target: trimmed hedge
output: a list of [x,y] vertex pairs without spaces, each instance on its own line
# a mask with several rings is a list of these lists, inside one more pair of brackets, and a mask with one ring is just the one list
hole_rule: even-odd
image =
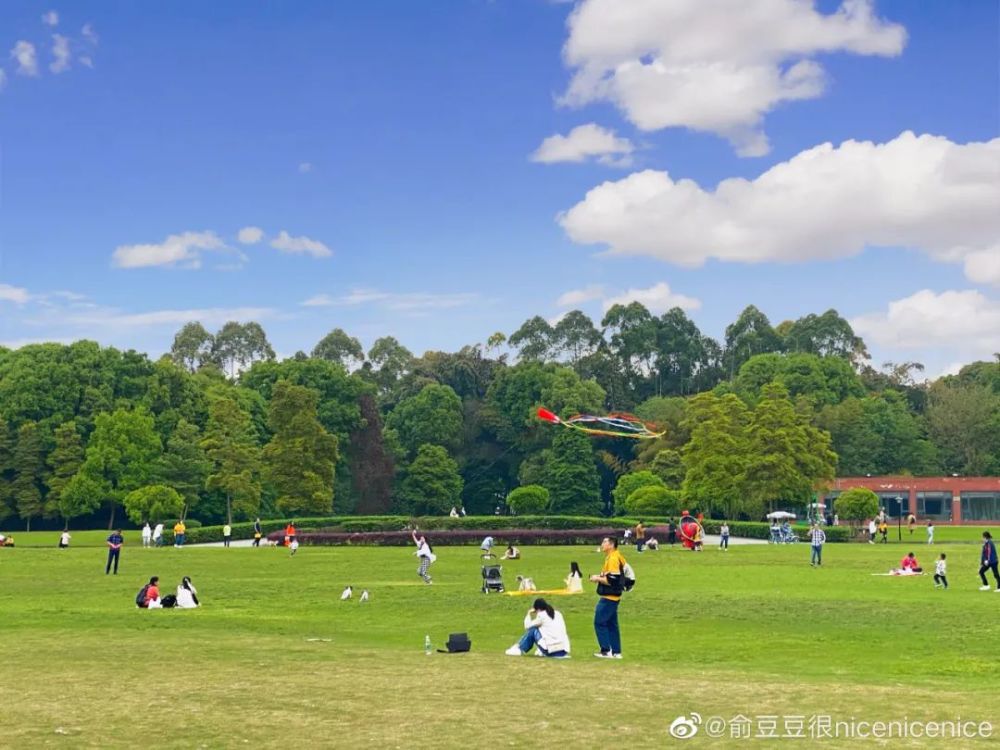
[[[620,536],[623,529],[636,525],[637,519],[621,517],[614,518],[570,516],[471,516],[456,518],[437,516],[414,519],[406,516],[335,516],[298,518],[294,521],[301,537],[308,533],[337,534],[346,535],[368,533],[402,533],[409,537],[406,527],[416,524],[420,529],[428,532],[463,531],[480,540],[488,533],[506,540],[502,532],[547,531],[581,531],[594,530],[597,540],[611,529]],[[770,534],[768,523],[730,521],[730,533],[736,537],[767,539]],[[187,543],[222,542],[222,532],[220,525],[186,529]],[[828,542],[856,541],[856,534],[850,526],[824,527]],[[644,517],[645,522],[656,525],[646,533],[666,542],[665,519]],[[232,525],[232,539],[250,539],[253,535],[253,523],[237,523]],[[262,531],[265,537],[284,530],[287,520],[261,520]],[[718,534],[722,520],[704,520],[704,526],[707,534]],[[808,540],[808,527],[800,525],[792,527],[802,541]],[[165,528],[164,535],[165,543],[173,544],[173,532]]]
[[[583,529],[513,529],[497,533],[495,537],[496,547],[502,548],[507,544],[534,545],[580,545],[585,544],[598,545],[605,536],[621,534],[621,529],[608,527]],[[318,546],[339,545],[414,546],[409,531],[337,532],[320,530],[296,535],[300,544]],[[479,546],[483,538],[482,530],[453,530],[428,531],[427,537],[432,546]],[[283,542],[283,532],[273,532],[268,539],[279,543]]]

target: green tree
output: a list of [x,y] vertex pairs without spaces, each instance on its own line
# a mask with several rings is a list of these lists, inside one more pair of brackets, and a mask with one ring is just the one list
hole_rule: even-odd
[[0,522],[13,515],[15,511],[12,505],[10,490],[14,477],[13,441],[7,421],[0,416]]
[[686,395],[715,385],[721,377],[718,344],[712,339],[703,335],[693,321],[689,319],[681,308],[675,307],[661,316],[655,324],[656,353],[655,358],[656,394]]
[[72,518],[90,514],[99,508],[102,500],[107,495],[107,485],[81,472],[73,476],[62,490],[59,497],[59,514],[65,519],[67,529]]
[[682,489],[684,496],[697,508],[704,510],[719,510],[728,518],[736,518],[744,508],[744,476],[748,466],[750,413],[745,404],[732,393],[720,397],[708,392],[697,395],[689,401],[685,427],[692,437],[682,450],[685,477]]
[[681,512],[682,496],[680,490],[671,490],[661,486],[653,485],[646,485],[638,488],[628,496],[624,504],[624,509],[627,514],[633,517],[652,517],[675,516]]
[[381,418],[372,394],[367,393],[360,396],[359,403],[363,423],[351,436],[348,444],[351,477],[356,504],[355,511],[360,514],[382,515],[389,512],[391,508],[393,485],[395,472],[393,458],[384,444]]
[[331,513],[333,507],[335,466],[338,459],[338,440],[324,429],[318,418],[317,408],[319,397],[315,390],[278,380],[274,387],[269,408],[269,423],[273,436],[263,451],[264,474],[268,485],[275,491],[277,507],[284,513],[292,515],[307,513],[319,515]]
[[126,514],[134,523],[139,524],[145,521],[162,521],[166,519],[180,517],[185,507],[185,500],[177,491],[170,487],[162,485],[150,485],[132,491],[124,498],[124,506]]
[[539,316],[535,316],[523,323],[519,329],[510,335],[507,341],[510,346],[518,349],[518,359],[523,362],[533,361],[542,362],[546,361],[554,349],[556,342],[555,330],[545,319]]
[[166,442],[158,473],[159,478],[163,483],[177,491],[184,501],[179,518],[185,518],[199,502],[213,464],[206,454],[202,443],[203,439],[199,428],[182,418],[176,425]]
[[407,468],[406,475],[399,488],[399,498],[401,509],[412,515],[438,515],[446,513],[460,502],[463,481],[458,472],[458,466],[443,447],[435,445],[423,445],[418,450],[416,456]]
[[840,494],[834,501],[834,511],[841,519],[845,519],[851,522],[852,526],[856,526],[865,520],[873,518],[879,513],[879,498],[872,490],[865,488],[851,488]]
[[836,310],[830,309],[820,315],[809,314],[791,323],[784,333],[784,344],[787,351],[808,353],[826,357],[837,357],[856,364],[869,358],[866,347],[862,339],[856,335],[847,320],[841,317]]
[[837,456],[829,448],[830,434],[811,426],[807,417],[796,411],[784,386],[775,382],[762,388],[762,398],[753,413],[748,435],[748,461],[744,474],[748,513],[753,516],[777,502],[800,503],[807,500],[818,486],[833,479]]
[[175,336],[170,353],[171,359],[178,365],[185,368],[190,372],[194,372],[204,364],[211,361],[214,344],[214,337],[198,322],[189,322],[182,327]]
[[567,515],[599,515],[602,507],[599,476],[590,440],[585,435],[573,430],[561,430],[552,441],[551,457],[546,465],[544,485],[549,491],[551,499],[552,513]]
[[369,351],[368,360],[375,369],[375,380],[383,397],[387,397],[393,392],[401,378],[410,371],[413,364],[413,354],[393,337],[387,336],[376,340]]
[[78,472],[85,459],[85,452],[80,434],[74,421],[70,421],[60,425],[54,432],[55,447],[48,457],[48,465],[51,471],[48,478],[48,495],[46,499],[46,506],[63,517],[67,528],[70,518],[63,513],[64,506],[61,495],[69,482]]
[[358,339],[352,337],[340,328],[335,328],[325,336],[312,351],[312,357],[337,363],[347,369],[354,365],[360,365],[365,359],[364,351]]
[[549,492],[545,487],[537,485],[526,485],[514,489],[507,495],[507,505],[516,515],[535,515],[544,513],[549,508],[550,498]]
[[1000,471],[1000,396],[987,385],[952,386],[946,383],[937,383],[931,388],[927,411],[927,423],[931,438],[937,446],[945,471],[967,475],[980,476]]
[[416,395],[401,401],[387,418],[387,427],[397,432],[400,442],[410,455],[414,455],[420,446],[426,444],[434,444],[449,448],[455,448],[461,436],[463,413],[461,400],[449,386],[428,384]]
[[591,319],[579,310],[573,310],[563,316],[556,324],[553,330],[553,347],[556,352],[567,357],[571,365],[575,368],[581,359],[593,353],[602,340],[601,335],[594,325]]
[[651,471],[641,470],[622,475],[611,494],[614,501],[614,508],[616,516],[626,514],[626,501],[631,494],[641,487],[652,486],[666,488],[662,479]]
[[633,302],[627,305],[616,304],[609,308],[600,324],[610,336],[610,349],[623,372],[624,377],[629,389],[629,403],[638,402],[652,395],[657,395],[651,385],[650,379],[657,350],[657,334],[658,322],[640,302]]
[[37,424],[33,422],[26,422],[17,430],[17,439],[13,455],[14,478],[10,488],[11,495],[21,519],[25,520],[29,532],[32,518],[43,516],[45,512],[44,495],[46,472],[43,436]]
[[252,428],[250,417],[234,400],[227,398],[218,398],[210,406],[208,422],[201,445],[211,462],[211,468],[205,483],[207,489],[220,492],[226,497],[226,518],[228,523],[232,523],[234,508],[242,517],[251,517],[257,513],[260,505],[261,489],[258,476],[260,453]]
[[736,321],[726,328],[723,363],[726,371],[732,376],[754,355],[782,351],[783,345],[781,337],[776,333],[766,315],[751,304],[741,312]]
[[276,357],[262,327],[257,322],[239,323],[231,320],[225,324],[214,337],[212,352],[213,361],[231,378],[235,378],[238,373],[258,361],[271,361]]
[[86,507],[79,496],[78,491],[96,489],[99,497],[103,497],[110,505],[109,528],[114,527],[116,511],[128,493],[148,484],[156,472],[161,450],[161,441],[155,431],[153,417],[144,411],[119,409],[113,412],[98,414],[95,419],[95,428],[87,447],[84,462],[79,472],[92,481],[79,483],[74,489],[72,507]]

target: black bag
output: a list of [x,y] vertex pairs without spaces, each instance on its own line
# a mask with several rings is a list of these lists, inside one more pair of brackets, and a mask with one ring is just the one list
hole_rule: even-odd
[[438,649],[438,653],[461,653],[470,651],[471,643],[466,633],[454,633],[449,635],[449,638],[446,644],[446,650]]
[[163,608],[172,608],[176,606],[177,600],[176,596],[173,594],[168,594],[161,599],[161,604]]
[[137,594],[135,600],[136,605],[141,608],[145,606],[146,595],[150,584],[145,584]]

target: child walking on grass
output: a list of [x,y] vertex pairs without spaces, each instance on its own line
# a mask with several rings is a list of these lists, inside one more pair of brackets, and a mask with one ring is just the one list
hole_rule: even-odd
[[946,562],[946,554],[942,552],[935,564],[934,584],[935,588],[948,589]]

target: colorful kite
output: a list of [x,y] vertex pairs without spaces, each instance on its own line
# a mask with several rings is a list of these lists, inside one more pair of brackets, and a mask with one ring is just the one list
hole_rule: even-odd
[[638,439],[655,439],[663,436],[666,432],[655,432],[653,427],[643,422],[633,415],[624,413],[613,413],[606,416],[599,416],[580,414],[564,419],[544,408],[539,408],[536,415],[544,421],[578,430],[587,434]]

